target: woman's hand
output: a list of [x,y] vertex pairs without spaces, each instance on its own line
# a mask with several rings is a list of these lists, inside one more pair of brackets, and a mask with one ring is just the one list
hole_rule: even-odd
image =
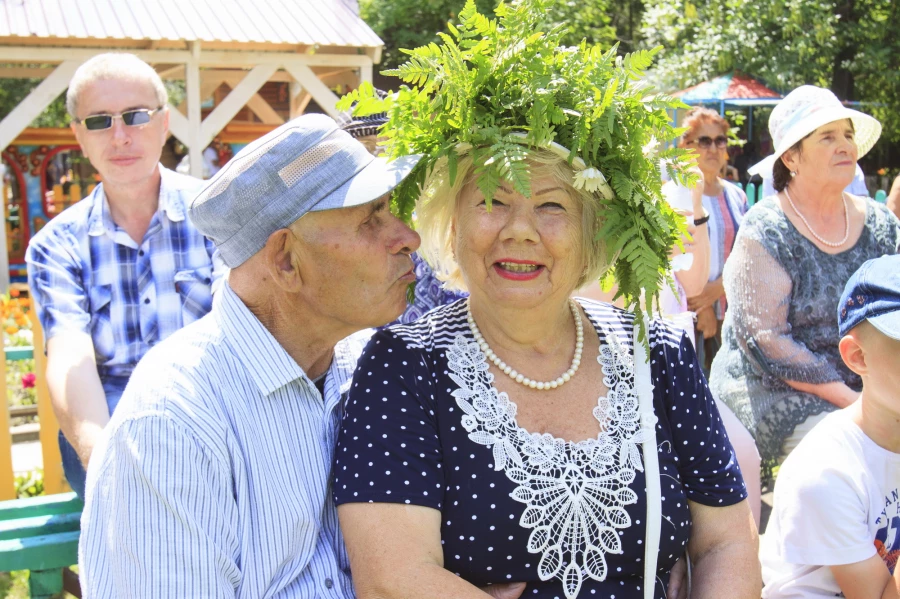
[[697,165],[690,169],[690,172],[698,176],[698,181],[696,185],[691,188],[691,196],[693,208],[693,219],[699,219],[704,216],[705,211],[702,200],[704,185],[704,175]]
[[[709,241],[707,228],[705,224],[698,226],[692,224],[696,214],[684,210],[680,210],[675,212],[687,217],[687,232],[689,236],[685,236],[682,240],[684,244],[684,253],[692,253],[693,259],[690,268],[677,270],[673,274],[681,285],[686,296],[695,295],[701,293],[708,280],[709,274]],[[671,255],[673,259],[682,253],[676,246]]]
[[699,313],[705,308],[710,307],[725,294],[722,277],[719,277],[717,280],[708,282],[701,293],[688,299],[688,306],[690,310]]
[[687,581],[687,560],[686,556],[679,557],[671,570],[666,595],[668,599],[687,599],[688,586]]
[[696,328],[703,336],[704,339],[715,337],[718,329],[718,322],[714,311],[712,307],[707,307],[697,313]]

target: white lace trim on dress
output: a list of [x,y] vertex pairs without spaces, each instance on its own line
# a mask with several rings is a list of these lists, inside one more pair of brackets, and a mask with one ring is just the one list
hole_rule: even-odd
[[609,394],[599,398],[592,415],[605,427],[596,438],[573,443],[545,434],[531,433],[518,426],[516,419],[517,407],[505,392],[500,393],[493,386],[494,377],[477,343],[461,332],[447,350],[451,379],[460,387],[452,393],[463,413],[462,424],[471,440],[492,449],[495,470],[504,472],[517,486],[510,496],[527,505],[518,523],[531,531],[527,548],[530,553],[541,554],[537,571],[541,580],[561,579],[567,599],[577,597],[585,576],[598,581],[605,580],[608,573],[606,554],[621,554],[622,547],[618,531],[631,526],[631,520],[624,506],[637,502],[638,496],[629,486],[643,468],[640,446],[646,436],[640,425],[639,401],[634,392],[634,359],[620,344],[615,335],[607,334],[598,358]]

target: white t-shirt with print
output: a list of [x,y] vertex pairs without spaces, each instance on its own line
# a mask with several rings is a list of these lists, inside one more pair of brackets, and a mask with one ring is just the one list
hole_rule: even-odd
[[763,599],[790,599],[843,596],[828,566],[857,563],[879,553],[892,572],[900,552],[900,456],[877,445],[853,422],[847,410],[841,410],[829,415],[810,432],[787,458],[778,473],[774,496],[774,507],[760,550],[764,584]]

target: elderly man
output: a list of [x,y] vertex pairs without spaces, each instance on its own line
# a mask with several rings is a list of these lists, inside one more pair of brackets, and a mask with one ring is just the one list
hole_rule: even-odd
[[103,180],[87,198],[56,217],[31,240],[26,257],[30,285],[47,342],[47,378],[55,413],[61,425],[60,445],[65,473],[73,489],[83,497],[86,465],[99,435],[118,402],[136,364],[152,346],[210,311],[213,284],[225,268],[213,269],[214,247],[186,220],[187,204],[203,183],[165,169],[158,163],[168,131],[167,93],[156,71],[136,57],[128,54],[103,54],[90,59],[76,71],[68,89],[67,107],[72,119],[71,127],[82,149]]
[[212,179],[191,205],[190,216],[198,229],[213,240],[231,271],[209,315],[159,344],[142,361],[90,464],[79,560],[85,597],[144,597],[345,598],[354,596],[346,554],[328,484],[342,402],[365,337],[341,340],[361,330],[395,319],[405,308],[406,287],[415,279],[410,254],[419,247],[419,237],[389,211],[388,194],[413,168],[418,156],[390,162],[374,157],[325,115],[307,115],[291,121],[246,147]]

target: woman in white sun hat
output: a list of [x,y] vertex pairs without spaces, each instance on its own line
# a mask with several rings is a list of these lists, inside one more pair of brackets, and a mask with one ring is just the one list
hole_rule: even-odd
[[900,221],[875,201],[843,192],[854,176],[857,160],[872,148],[881,133],[881,124],[873,117],[845,107],[831,91],[813,86],[801,86],[790,93],[774,108],[768,125],[777,151],[752,169],[763,174],[771,171],[777,193],[759,203],[746,215],[724,273],[729,309],[723,326],[723,346],[712,365],[711,387],[715,395],[730,407],[755,437],[763,463],[763,480],[770,480],[772,467],[781,462],[811,427],[829,412],[847,406],[857,398],[861,380],[844,365],[839,355],[836,307],[844,285],[854,271],[868,259],[897,252]]

